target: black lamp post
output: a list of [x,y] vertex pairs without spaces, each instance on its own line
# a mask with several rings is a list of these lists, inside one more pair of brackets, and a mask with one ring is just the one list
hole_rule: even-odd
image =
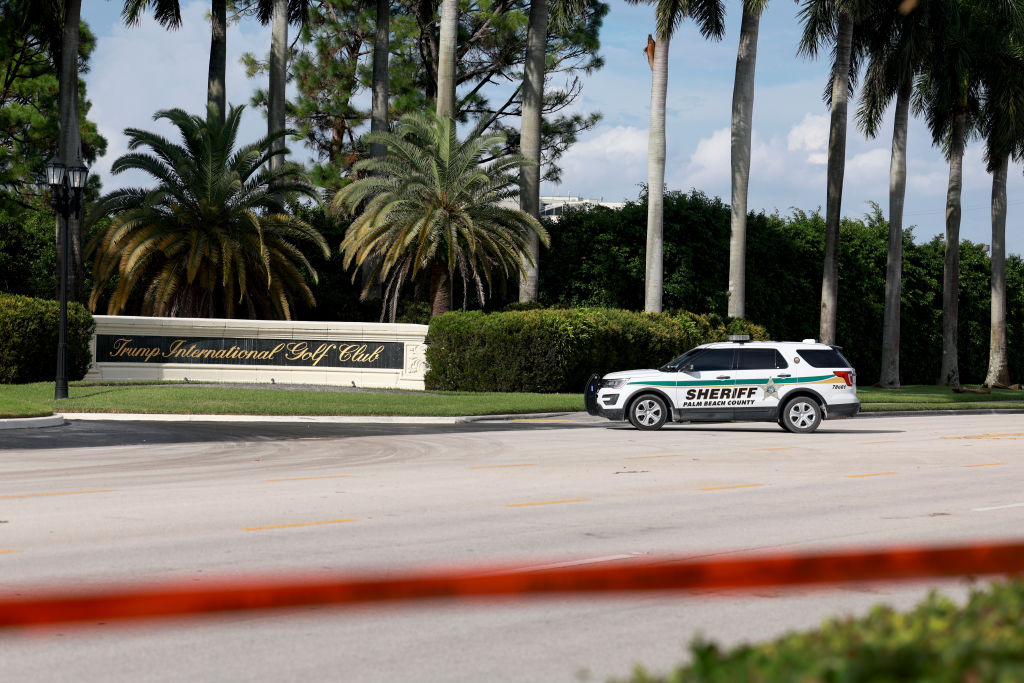
[[82,194],[88,175],[88,169],[79,157],[75,165],[67,167],[55,158],[46,165],[47,180],[52,190],[52,204],[54,211],[60,218],[60,228],[61,254],[59,290],[60,302],[58,347],[55,392],[55,400],[68,398],[67,365],[66,359],[67,291],[69,248],[69,235],[68,222],[71,215],[80,218],[82,206]]

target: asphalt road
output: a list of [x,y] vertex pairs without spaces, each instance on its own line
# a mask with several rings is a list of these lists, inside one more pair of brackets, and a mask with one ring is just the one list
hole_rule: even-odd
[[[538,567],[567,563],[622,563],[667,556],[692,556],[1024,538],[1024,414],[854,419],[826,423],[813,435],[792,435],[770,424],[674,425],[650,434],[575,415],[566,420],[456,425],[294,425],[126,423],[77,423],[49,430],[12,430],[0,436],[0,593],[59,587],[82,588],[143,581],[307,572],[392,571],[435,566],[509,564]],[[684,645],[699,632],[728,645],[814,625],[824,617],[863,612],[879,601],[907,607],[926,594],[927,584],[869,584],[810,590],[761,590],[751,594],[712,594],[460,603],[441,602],[222,616],[218,618],[5,631],[0,641],[4,680],[61,681],[468,681],[599,681],[626,676],[637,661],[660,671],[684,659]],[[965,582],[940,584],[953,597],[964,596]]]

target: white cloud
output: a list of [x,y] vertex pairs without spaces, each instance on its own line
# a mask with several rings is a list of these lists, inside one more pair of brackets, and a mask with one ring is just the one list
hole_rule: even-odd
[[[635,199],[637,195],[636,186],[647,181],[648,131],[629,126],[600,126],[589,135],[585,136],[560,159],[559,163],[563,170],[563,177],[570,181],[557,186],[545,185],[543,192],[547,194],[571,194],[594,198],[603,196],[609,201],[618,201],[622,199]],[[614,196],[609,189],[608,178],[614,178]]]
[[[826,148],[828,139],[829,127],[829,115],[818,115],[807,113],[801,122],[790,129],[787,138],[787,150],[792,151],[798,151],[817,152]],[[821,156],[814,154],[812,163],[821,163],[816,160]]]
[[891,153],[888,149],[876,148],[855,155],[847,159],[845,166],[844,182],[871,187],[878,186],[885,192],[887,192]]

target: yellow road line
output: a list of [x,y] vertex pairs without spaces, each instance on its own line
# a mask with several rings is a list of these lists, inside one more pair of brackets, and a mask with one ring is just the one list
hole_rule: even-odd
[[962,467],[968,468],[983,467],[1003,465],[1006,464],[1003,462],[997,462],[993,463],[987,463],[979,464],[965,465]]
[[535,463],[525,463],[521,464],[494,465],[482,466],[474,466],[467,468],[472,470],[485,469],[510,468],[535,466]]
[[243,530],[247,531],[268,530],[277,529],[301,527],[320,525],[344,523],[358,521],[355,519],[340,519],[336,520],[333,520],[310,522],[275,525],[248,527]]
[[735,485],[714,487],[702,488],[696,490],[703,491],[715,491],[720,490],[735,489],[757,487],[763,486],[763,484],[746,484],[742,485]]
[[506,507],[514,508],[519,507],[536,506],[560,504],[565,503],[584,502],[588,499],[570,499],[550,501],[544,501],[510,504],[506,505]]
[[62,492],[35,493],[29,494],[21,494],[0,496],[3,499],[14,499],[40,497],[53,496],[70,495],[85,494],[116,491],[113,489],[100,489],[98,490],[66,491]]
[[1003,439],[1001,438],[1014,439],[1024,437],[1024,433],[987,434],[974,435],[950,436],[939,437],[942,439],[955,440],[995,439]]
[[297,477],[293,478],[283,478],[269,479],[264,481],[271,482],[294,481],[323,479],[346,478],[354,476],[352,475],[324,475],[320,476]]
[[882,476],[893,475],[898,474],[895,472],[881,472],[877,473],[873,473],[852,475],[845,475],[849,478],[860,478]]
[[628,460],[643,459],[671,458],[676,457],[683,457],[682,454],[667,454],[663,455],[634,456],[625,458]]
[[0,554],[4,554],[17,553],[21,551],[14,549],[13,549],[0,549]]

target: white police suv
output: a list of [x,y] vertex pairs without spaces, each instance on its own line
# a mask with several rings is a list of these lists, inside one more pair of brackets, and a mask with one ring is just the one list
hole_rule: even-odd
[[751,342],[747,336],[734,336],[727,342],[717,342],[698,346],[657,369],[634,370],[591,376],[584,391],[588,413],[619,421],[627,419],[639,430],[658,430],[668,421],[775,421],[790,432],[812,433],[823,419],[851,416],[859,412],[855,372],[839,348],[807,339],[800,342]]

